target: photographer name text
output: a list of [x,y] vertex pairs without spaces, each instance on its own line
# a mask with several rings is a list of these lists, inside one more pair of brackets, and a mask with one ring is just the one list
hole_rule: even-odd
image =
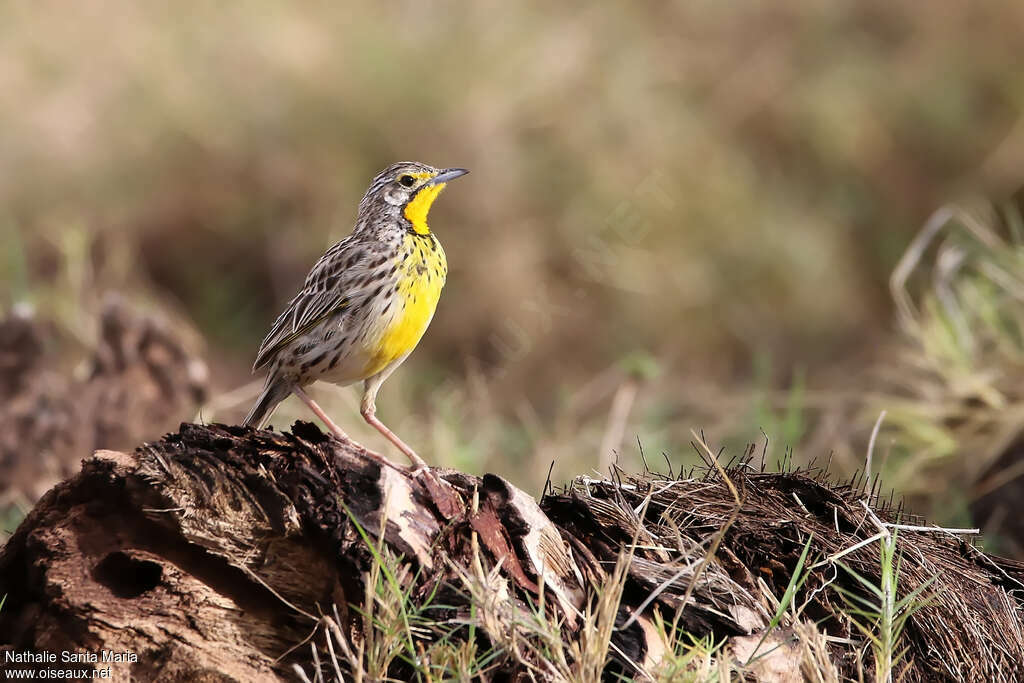
[[98,652],[80,651],[62,651],[58,652],[46,651],[18,651],[6,650],[4,658],[5,663],[28,664],[83,663],[138,663],[138,656],[134,652],[128,651],[102,650]]

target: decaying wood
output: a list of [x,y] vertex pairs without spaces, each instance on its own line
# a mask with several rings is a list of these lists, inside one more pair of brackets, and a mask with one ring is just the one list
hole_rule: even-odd
[[[667,652],[657,621],[679,615],[681,627],[695,636],[729,641],[725,651],[746,662],[755,651],[764,654],[748,670],[766,680],[798,680],[807,661],[818,660],[854,677],[858,659],[871,662],[870,650],[844,614],[835,586],[857,590],[857,582],[827,559],[878,533],[873,517],[891,523],[898,515],[857,487],[831,485],[806,473],[768,474],[743,465],[680,480],[647,474],[618,481],[579,479],[537,501],[501,478],[437,470],[412,478],[376,463],[304,422],[288,433],[184,423],[179,432],[128,454],[102,450],[84,462],[81,472],[47,492],[0,553],[0,592],[9,594],[0,615],[0,644],[13,651],[38,650],[131,651],[139,661],[114,664],[115,676],[131,673],[134,680],[285,680],[295,678],[293,664],[307,671],[329,659],[323,632],[337,613],[346,647],[359,651],[366,577],[379,541],[410,568],[403,576],[412,601],[437,600],[432,617],[448,625],[448,639],[474,638],[500,650],[486,678],[512,681],[532,671],[529,652],[508,649],[509,611],[528,612],[543,603],[569,645],[593,637],[592,609],[618,562],[628,562],[606,673],[642,677],[657,670]],[[901,531],[901,591],[909,591],[935,576],[931,602],[910,619],[903,642],[908,647],[906,680],[1013,680],[1024,657],[1021,600],[1024,572],[1019,565],[983,554],[968,542],[942,532]],[[796,598],[802,617],[768,633],[775,606],[769,595],[782,596],[807,543],[811,569]],[[867,544],[843,555],[843,561],[870,581],[878,582],[878,544]],[[396,657],[389,674],[403,680],[408,665]],[[484,598],[471,614],[467,603],[474,590]],[[424,648],[440,634],[421,628]],[[716,538],[721,538],[712,559],[707,552]]]

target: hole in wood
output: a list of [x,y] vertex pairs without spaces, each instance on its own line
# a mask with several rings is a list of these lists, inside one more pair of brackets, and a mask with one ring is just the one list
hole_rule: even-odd
[[151,590],[159,584],[162,576],[162,568],[160,564],[150,561],[135,559],[120,551],[108,554],[95,568],[93,574],[95,580],[110,589],[113,594],[120,598],[130,599],[138,597]]

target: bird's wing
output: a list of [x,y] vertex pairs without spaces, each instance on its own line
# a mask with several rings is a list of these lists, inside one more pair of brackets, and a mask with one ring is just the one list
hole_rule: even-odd
[[270,363],[281,350],[334,314],[365,298],[367,291],[375,281],[374,273],[387,262],[386,254],[381,243],[354,240],[351,236],[333,245],[318,261],[307,276],[302,289],[290,302],[274,323],[270,331],[262,343],[253,367],[254,371]]

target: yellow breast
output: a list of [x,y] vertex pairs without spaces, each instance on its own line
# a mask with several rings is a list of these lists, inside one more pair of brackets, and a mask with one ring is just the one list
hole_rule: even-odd
[[395,361],[404,357],[415,348],[430,323],[446,279],[447,265],[445,254],[438,240],[433,234],[421,235],[407,234],[404,238],[396,276],[397,297],[365,370],[365,376],[369,377],[379,372]]

